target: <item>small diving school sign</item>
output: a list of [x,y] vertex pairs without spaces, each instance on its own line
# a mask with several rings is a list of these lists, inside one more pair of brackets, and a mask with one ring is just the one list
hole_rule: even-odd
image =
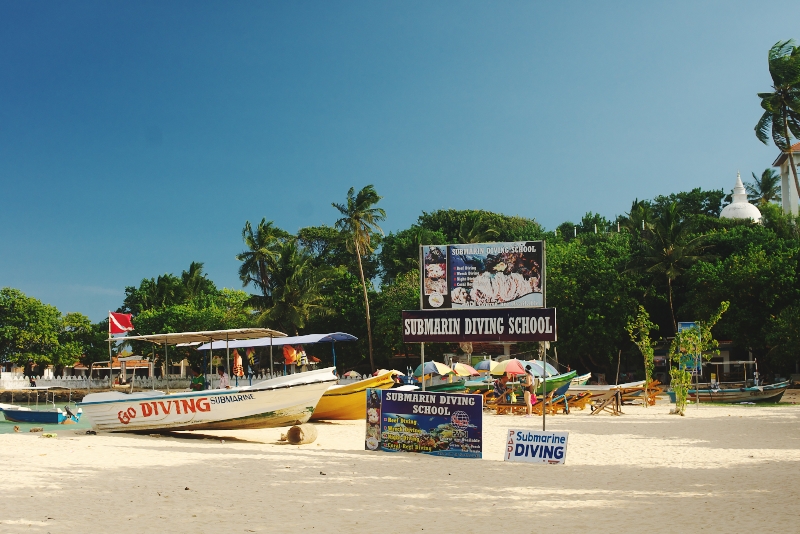
[[504,461],[552,464],[565,464],[568,438],[568,432],[538,431],[528,429],[524,430],[510,429],[507,436],[507,442],[504,454]]
[[434,392],[385,390],[369,388],[367,392],[367,407],[365,449],[393,452],[415,452],[441,456],[468,458],[482,458],[482,416],[483,400],[481,395],[438,393]]

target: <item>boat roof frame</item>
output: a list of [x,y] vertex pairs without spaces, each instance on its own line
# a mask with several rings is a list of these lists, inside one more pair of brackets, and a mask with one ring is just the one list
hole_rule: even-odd
[[117,337],[119,338],[109,337],[108,341],[144,341],[159,345],[176,345],[184,343],[221,341],[229,341],[270,337],[274,338],[287,337],[287,334],[279,331],[267,328],[242,328],[236,329],[205,331],[170,333],[143,335]]

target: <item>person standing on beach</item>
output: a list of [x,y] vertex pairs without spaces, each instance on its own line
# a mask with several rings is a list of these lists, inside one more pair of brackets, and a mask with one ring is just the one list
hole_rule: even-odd
[[534,380],[532,374],[532,369],[531,365],[526,365],[524,378],[522,382],[527,413],[526,417],[532,417],[532,407],[537,401],[534,389]]

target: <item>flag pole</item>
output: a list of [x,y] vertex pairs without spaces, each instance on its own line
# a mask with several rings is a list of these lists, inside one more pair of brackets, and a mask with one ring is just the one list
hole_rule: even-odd
[[113,390],[113,363],[112,359],[111,336],[111,313],[109,309],[109,311],[108,347],[109,357],[109,388]]

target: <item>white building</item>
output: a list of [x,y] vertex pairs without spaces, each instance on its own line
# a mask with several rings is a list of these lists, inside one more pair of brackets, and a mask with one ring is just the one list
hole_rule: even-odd
[[760,222],[761,216],[759,209],[748,201],[746,192],[739,173],[737,171],[737,178],[732,197],[732,203],[724,207],[720,214],[720,218],[739,219],[751,219],[756,222]]
[[[780,169],[781,179],[781,191],[783,211],[787,214],[798,215],[798,193],[794,181],[794,177],[789,165],[788,153],[782,152],[778,158],[774,161],[773,166]],[[791,147],[791,151],[796,165],[800,164],[800,142]]]

